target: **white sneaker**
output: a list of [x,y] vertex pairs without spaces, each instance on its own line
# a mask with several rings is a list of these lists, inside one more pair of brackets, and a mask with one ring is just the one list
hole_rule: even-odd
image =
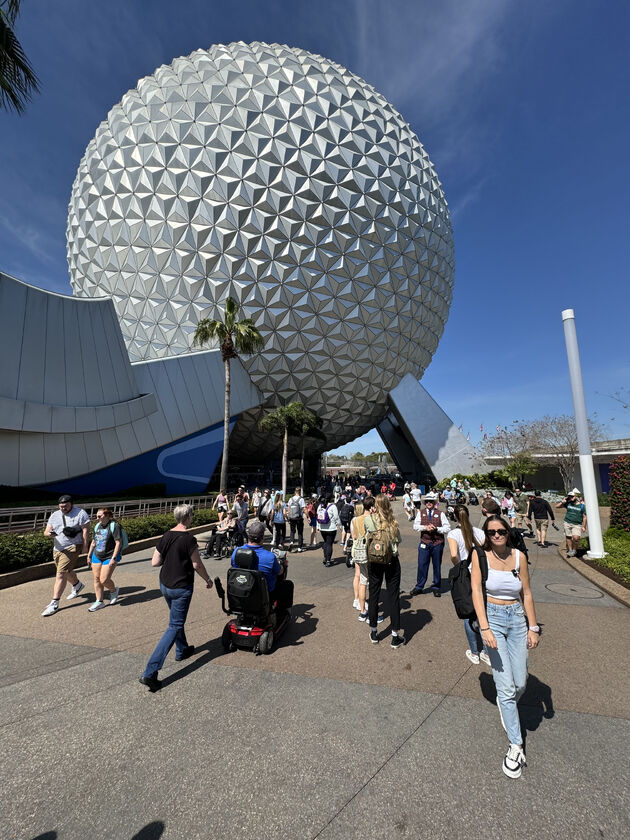
[[508,750],[504,759],[502,767],[504,774],[511,778],[520,778],[522,771],[522,766],[526,766],[526,759],[522,747],[514,744],[510,744]]
[[353,608],[359,610],[360,610],[360,606],[359,601],[356,597],[353,602]]
[[99,610],[103,608],[107,605],[105,601],[96,600],[87,610],[91,612]]
[[42,613],[41,615],[45,617],[50,616],[56,612],[57,612],[59,607],[57,601],[51,601]]
[[78,583],[73,587],[71,591],[68,595],[66,599],[71,600],[77,597],[85,587],[84,583],[78,580]]
[[480,661],[480,656],[476,654],[475,654],[469,649],[467,649],[465,653],[466,657],[468,658],[470,662],[476,665],[479,665]]
[[117,603],[119,594],[119,588],[117,585],[114,590],[114,591],[109,593],[109,601],[110,605]]
[[487,665],[491,667],[491,661],[489,656],[486,651],[481,651],[479,654],[479,659]]
[[501,708],[499,702],[498,698],[497,696],[496,704],[498,708],[500,716],[501,723],[504,730],[507,732],[507,730],[502,714]]

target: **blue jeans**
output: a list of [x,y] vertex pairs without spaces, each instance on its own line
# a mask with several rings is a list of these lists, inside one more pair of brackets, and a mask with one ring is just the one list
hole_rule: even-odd
[[469,620],[465,618],[464,625],[470,651],[474,654],[478,654],[483,651],[483,642],[480,633],[475,631],[471,628]]
[[[440,592],[441,586],[441,564],[444,547],[444,542],[438,543],[424,543],[421,542],[418,547],[418,558],[417,579],[416,588],[423,589],[428,576],[429,566],[431,560],[433,565],[433,582],[431,588]],[[426,547],[422,548],[423,543]]]
[[188,646],[184,630],[184,626],[193,592],[193,586],[173,589],[160,584],[160,588],[170,610],[169,626],[158,643],[146,666],[143,677],[156,677],[158,672],[162,667],[167,655],[174,643],[176,648],[176,656],[180,656]]
[[505,605],[487,603],[488,624],[497,640],[497,649],[486,648],[491,664],[497,694],[497,698],[510,743],[520,745],[522,738],[517,703],[526,688],[528,655],[527,642],[527,627],[523,607],[520,603]]

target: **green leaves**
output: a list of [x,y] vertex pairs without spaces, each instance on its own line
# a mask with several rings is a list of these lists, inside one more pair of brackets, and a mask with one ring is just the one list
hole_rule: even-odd
[[0,107],[9,110],[14,110],[18,113],[23,113],[26,104],[39,89],[37,77],[14,32],[13,27],[19,11],[19,0],[1,0],[0,5]]
[[224,320],[211,319],[205,318],[198,322],[193,338],[193,347],[202,346],[217,341],[220,345],[223,361],[234,358],[240,354],[249,355],[264,348],[264,339],[251,318],[245,318],[240,321],[236,320],[241,307],[239,303],[229,296],[225,303]]
[[611,528],[617,528],[630,533],[630,456],[622,455],[615,459],[610,466],[610,484]]

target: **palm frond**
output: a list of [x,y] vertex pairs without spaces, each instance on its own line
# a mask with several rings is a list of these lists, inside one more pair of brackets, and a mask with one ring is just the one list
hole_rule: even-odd
[[193,338],[193,346],[203,346],[214,341],[220,342],[224,340],[226,334],[225,325],[221,322],[215,319],[209,319],[205,318],[198,322]]
[[5,4],[6,10],[0,7],[0,107],[20,113],[24,111],[26,104],[39,89],[38,79],[19,41],[13,32],[12,24],[16,17],[19,4],[12,0]]

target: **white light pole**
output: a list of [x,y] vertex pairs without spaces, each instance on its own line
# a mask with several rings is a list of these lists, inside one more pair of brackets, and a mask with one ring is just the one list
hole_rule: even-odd
[[574,309],[562,310],[562,317],[564,329],[578,441],[579,461],[586,509],[590,549],[587,556],[594,558],[601,558],[607,555],[604,551],[590,439],[589,435],[579,353],[575,323]]

